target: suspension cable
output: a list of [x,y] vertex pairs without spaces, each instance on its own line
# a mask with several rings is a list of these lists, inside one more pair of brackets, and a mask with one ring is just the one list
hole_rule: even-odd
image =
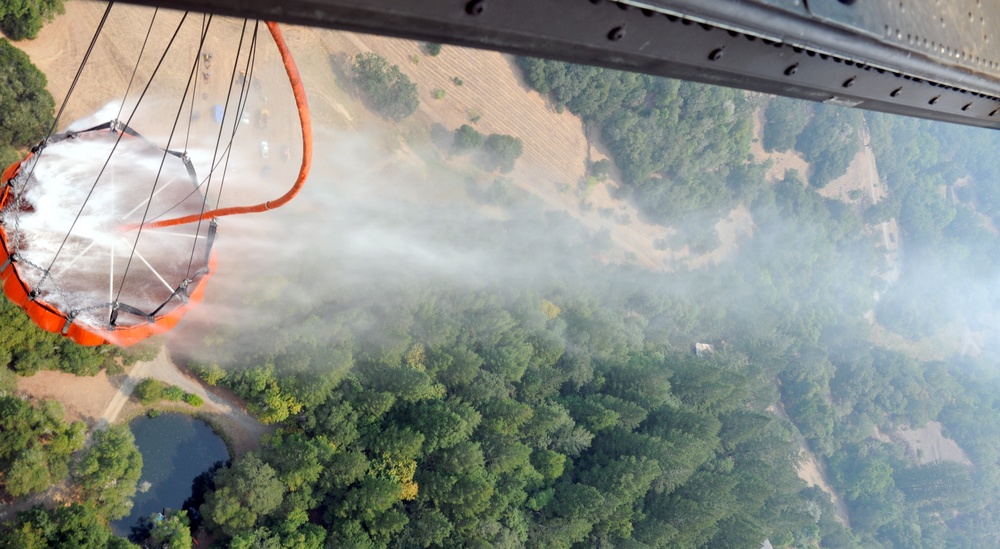
[[[168,151],[181,116],[186,98],[191,88],[191,82],[197,70],[207,33],[212,21],[212,16],[210,15],[202,33],[196,57],[189,76],[171,131],[168,137],[159,168],[151,190],[150,197],[146,203],[142,220],[138,227],[136,236],[114,301],[117,303],[123,290],[144,226],[165,162]],[[112,310],[112,321],[117,313],[117,309]]]
[[126,101],[140,64],[150,36],[158,13],[158,7],[155,8],[151,18],[150,24],[145,37],[132,73],[115,120],[119,120],[125,105]]
[[61,106],[49,130],[46,141],[50,138],[63,114],[71,96],[79,80],[93,50],[100,34],[114,4],[113,0],[109,2],[105,11],[74,78],[69,88]]
[[[183,150],[184,155],[188,154],[188,149],[191,130],[193,122],[194,110],[194,105],[196,100],[198,85],[198,79],[194,78],[194,86],[190,95],[190,107]],[[205,36],[206,30],[206,20],[207,14],[203,14],[202,25],[202,36]],[[198,60],[196,61],[196,65],[202,61],[202,54],[199,48]]]
[[[114,4],[113,0],[108,3],[105,10],[71,84],[57,114],[49,128],[45,139],[42,143],[43,145],[48,142],[57,127],[60,120],[71,97],[93,50]],[[22,192],[17,192],[15,196],[15,206],[14,211],[16,229],[19,224],[19,213],[21,206]],[[38,149],[34,162],[24,180],[26,184],[32,176],[44,149],[44,145]],[[16,239],[14,243],[15,252],[20,248],[20,230],[15,230]]]
[[[257,40],[260,21],[256,19],[251,42],[247,63],[244,73],[244,79],[241,89],[240,106],[239,110],[241,115],[245,112],[246,106],[249,99],[249,86],[252,81],[254,69],[256,61],[257,47]],[[219,188],[217,195],[215,208],[218,209],[220,205],[229,163],[232,154],[226,154],[225,163]],[[238,126],[234,126],[229,145],[231,149],[235,137]],[[205,212],[201,212],[203,218]]]
[[303,84],[299,72],[277,24],[268,20],[266,24],[278,49],[293,91],[301,126],[303,151],[299,174],[291,188],[277,199],[250,206],[241,206],[215,209],[205,212],[151,223],[145,226],[152,229],[196,222],[202,219],[249,213],[258,213],[283,206],[293,199],[301,190],[309,173],[312,157],[312,136],[310,114]]
[[[109,154],[74,219],[51,262],[45,271],[42,278],[36,286],[36,290],[41,287],[58,258],[81,216],[98,183],[108,166],[125,132],[120,132]],[[130,115],[125,126],[129,126],[138,109],[138,104],[140,104],[151,86],[171,47],[186,19],[189,12],[185,12],[159,60],[151,76],[137,102],[137,106]]]
[[[224,123],[226,115],[229,111],[229,106],[232,95],[231,91],[234,83],[239,62],[239,57],[245,36],[247,24],[247,20],[244,19],[240,40],[236,52],[231,73],[231,77],[224,104],[222,122],[220,122],[212,159],[210,166],[215,166],[219,151],[219,147],[222,142]],[[195,237],[193,241],[190,257],[186,272],[185,279],[190,278],[192,264],[193,264],[204,213],[207,207],[208,195],[211,189],[212,178],[215,170],[214,167],[209,170],[207,185],[204,192],[200,211],[202,215],[198,219],[197,226],[194,232]],[[234,130],[238,127],[240,122],[238,112],[236,117],[233,122]]]
[[[243,77],[238,104],[237,118],[241,118],[244,113],[249,99],[248,84],[252,78],[256,53],[256,42],[259,25],[259,21],[255,21],[255,24]],[[226,147],[222,155],[222,159],[210,166],[210,173],[222,166],[222,175],[215,207],[218,208],[225,182],[234,141],[239,128],[239,124],[234,124],[233,129]],[[151,223],[160,219],[187,201],[191,196],[201,191],[202,187],[207,185],[209,180],[207,175],[184,197],[152,219]]]

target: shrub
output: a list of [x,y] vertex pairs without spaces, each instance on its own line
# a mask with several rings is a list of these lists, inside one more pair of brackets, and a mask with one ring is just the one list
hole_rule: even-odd
[[164,388],[164,384],[157,380],[150,378],[146,378],[139,383],[135,389],[136,396],[141,403],[148,405],[157,402],[163,398]]
[[590,164],[590,175],[597,179],[599,181],[603,181],[607,179],[610,174],[610,172],[612,165],[609,159],[601,159]]
[[210,385],[215,386],[226,377],[226,371],[221,368],[218,363],[213,362],[208,367],[203,379]]
[[203,364],[191,360],[186,367],[208,384],[212,386],[218,385],[226,376],[226,371],[220,367],[217,362],[213,362],[206,366]]
[[[150,405],[162,400],[177,402],[183,401],[196,406],[202,404],[201,399],[195,395],[188,394],[179,387],[172,385],[168,385],[152,378],[146,378],[139,383],[135,389],[135,395],[140,402],[146,405]],[[198,404],[193,404],[192,399],[197,399]]]
[[185,399],[186,393],[179,387],[171,385],[164,388],[162,394],[162,398],[169,401],[179,402]]
[[183,401],[188,404],[195,407],[199,407],[203,405],[204,402],[202,398],[195,394],[189,393],[185,393]]
[[513,198],[512,193],[511,180],[507,178],[497,178],[489,187],[486,194],[487,201],[492,204],[498,206],[509,206],[512,202]]
[[428,42],[430,43],[425,43],[424,47],[424,51],[430,56],[434,57],[440,54],[442,48],[442,44],[438,43],[432,43]]
[[442,89],[438,88],[437,88],[433,90],[431,94],[434,99],[439,100],[443,99],[446,95],[446,91]]

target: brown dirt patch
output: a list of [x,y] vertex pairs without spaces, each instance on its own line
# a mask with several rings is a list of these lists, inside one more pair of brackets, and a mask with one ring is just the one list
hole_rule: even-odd
[[[823,464],[813,454],[804,440],[800,439],[799,461],[796,465],[796,473],[808,486],[817,487],[828,494],[837,512],[837,519],[849,527],[849,518],[847,506],[839,495],[828,482]],[[790,420],[780,399],[773,405],[767,410],[786,420]]]
[[[524,141],[524,153],[511,174],[515,186],[541,199],[548,208],[567,212],[593,231],[608,230],[618,250],[605,259],[615,262],[633,262],[658,271],[670,254],[655,248],[654,242],[669,235],[669,229],[641,221],[639,211],[632,202],[614,197],[614,190],[621,184],[615,172],[607,183],[599,183],[588,190],[583,188],[588,162],[608,157],[603,148],[588,141],[582,121],[567,111],[558,114],[542,95],[527,88],[511,56],[493,52],[445,46],[437,57],[426,56],[419,42],[378,36],[346,33],[321,33],[318,37],[328,50],[341,52],[348,58],[360,51],[377,51],[418,83],[421,105],[415,117],[427,125],[440,124],[450,131],[468,123],[483,134],[496,133],[514,135]],[[443,90],[446,94],[441,100],[433,97],[434,90]],[[455,76],[463,80],[461,87],[454,82]]]
[[[827,198],[839,200],[845,203],[858,205],[871,204],[870,191],[866,190],[870,182],[869,160],[867,156],[871,151],[864,145],[851,162],[845,174],[832,181],[820,190],[819,194]],[[854,190],[859,191],[860,196],[856,199],[851,199],[849,195]],[[865,143],[864,132],[859,132],[858,139]],[[878,184],[877,177],[875,183]]]
[[779,180],[783,178],[787,170],[794,169],[804,178],[809,174],[809,165],[796,151],[792,150],[784,152],[766,152],[762,146],[764,118],[764,105],[755,110],[753,117],[754,125],[754,137],[751,142],[751,152],[756,162],[763,163],[769,160],[772,164],[766,173],[770,180]]
[[877,425],[873,427],[873,433],[872,437],[877,440],[884,443],[889,444],[894,443],[893,439],[888,435],[880,430]]
[[90,428],[95,425],[116,393],[124,376],[117,376],[109,378],[103,370],[97,376],[83,377],[56,371],[42,371],[28,377],[19,377],[18,382],[18,392],[35,400],[50,399],[59,401],[65,409],[67,421],[84,420]]
[[972,466],[972,462],[957,443],[943,434],[941,422],[931,421],[919,429],[901,429],[895,434],[905,441],[912,459],[922,465],[942,461],[949,461],[965,465]]
[[837,511],[837,519],[844,524],[848,526],[848,510],[844,502],[828,483],[819,463],[813,454],[807,449],[803,448],[800,454],[800,460],[796,470],[798,476],[810,486],[819,488],[829,495]]

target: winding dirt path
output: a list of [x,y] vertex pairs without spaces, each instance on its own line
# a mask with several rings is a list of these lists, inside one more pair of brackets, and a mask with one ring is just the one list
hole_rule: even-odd
[[[813,454],[806,441],[802,440],[799,454],[800,460],[796,467],[796,473],[807,485],[818,487],[829,495],[835,507],[838,521],[850,528],[848,509],[843,499],[829,483],[827,479],[825,464]],[[784,408],[783,404],[779,399],[769,410],[786,420],[790,420]]]
[[125,379],[101,416],[96,428],[100,428],[116,421],[128,402],[135,388],[143,379],[151,378],[179,387],[185,391],[199,396],[204,402],[203,407],[199,410],[229,438],[233,445],[234,452],[239,456],[259,447],[262,436],[274,431],[274,427],[262,425],[243,408],[235,397],[218,389],[210,390],[200,381],[188,376],[177,367],[170,358],[167,350],[164,346],[153,361],[139,363],[132,367]]
[[[142,362],[133,366],[119,386],[116,392],[99,418],[94,428],[95,430],[104,428],[116,421],[120,413],[127,403],[139,382],[148,377],[146,373],[150,366],[151,362]],[[163,354],[162,350],[156,359],[159,359]]]

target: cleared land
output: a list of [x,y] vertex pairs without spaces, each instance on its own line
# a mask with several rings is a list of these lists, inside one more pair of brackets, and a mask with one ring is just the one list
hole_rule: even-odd
[[796,151],[792,150],[781,152],[767,152],[763,147],[763,137],[764,115],[765,106],[760,106],[754,113],[754,137],[751,143],[751,152],[756,162],[761,163],[770,160],[772,164],[766,173],[770,180],[779,180],[783,178],[787,170],[796,170],[804,178],[809,174],[809,165]]
[[103,370],[97,375],[92,377],[84,377],[56,371],[41,371],[31,376],[18,378],[18,391],[23,395],[36,399],[48,399],[60,401],[65,411],[67,421],[83,420],[90,427],[96,425],[116,393],[125,376],[108,377]]
[[963,465],[972,466],[972,462],[958,444],[953,440],[944,435],[941,422],[931,421],[919,429],[901,429],[895,433],[905,441],[912,458],[918,463],[923,465],[940,461],[952,461]]
[[[655,249],[654,242],[670,233],[662,226],[642,222],[634,203],[613,198],[613,191],[619,184],[614,178],[581,193],[589,159],[595,161],[605,157],[601,150],[589,143],[581,120],[568,112],[557,113],[544,97],[527,87],[511,57],[500,53],[445,46],[437,57],[426,56],[420,43],[386,37],[323,32],[319,39],[331,49],[337,49],[348,58],[361,51],[375,51],[384,56],[418,83],[421,105],[415,117],[425,125],[440,124],[450,131],[468,123],[484,134],[497,133],[518,136],[524,143],[524,153],[510,176],[515,186],[542,200],[546,207],[567,212],[592,231],[608,230],[618,250],[608,261],[626,262],[626,252],[631,252],[634,261],[650,269],[661,270],[668,253]],[[612,209],[617,217],[630,219],[629,223],[620,223],[599,214],[602,209]],[[442,90],[446,93],[441,100],[433,97],[434,90]],[[456,77],[463,83],[457,86]]]

